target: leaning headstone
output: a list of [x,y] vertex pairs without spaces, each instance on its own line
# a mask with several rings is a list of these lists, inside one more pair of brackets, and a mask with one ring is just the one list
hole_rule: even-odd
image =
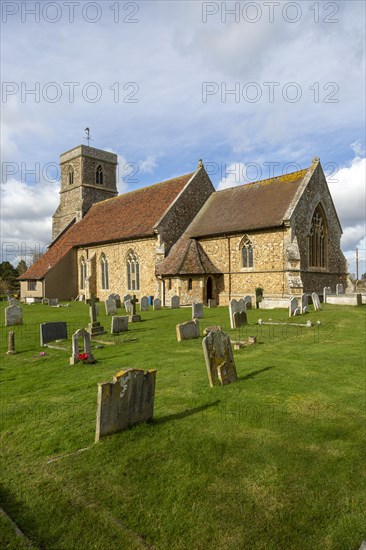
[[93,294],[90,300],[89,309],[90,318],[91,322],[88,325],[88,333],[89,331],[91,337],[97,337],[101,335],[106,333],[103,326],[101,326],[97,319],[97,315],[98,315],[96,299],[94,295]]
[[159,298],[155,298],[153,301],[153,310],[160,310],[161,308],[161,300]]
[[111,333],[114,334],[118,334],[122,332],[128,331],[128,317],[126,316],[113,316],[112,318],[111,329]]
[[204,316],[203,304],[201,303],[197,303],[199,304],[192,304],[192,319],[196,319],[203,318]]
[[149,301],[147,296],[142,296],[140,302],[140,310],[143,311],[148,311],[149,307]]
[[117,314],[117,309],[116,302],[114,298],[108,298],[105,302],[105,306],[106,314],[107,316],[114,315],[116,312]]
[[301,310],[298,306],[294,311],[293,316],[296,316],[301,315]]
[[324,287],[323,290],[323,303],[326,303],[327,301],[327,296],[331,294],[331,287]]
[[214,330],[221,330],[221,327],[216,325],[217,326],[213,325],[215,326],[208,326],[204,328],[203,333],[204,336],[207,336],[208,333]]
[[131,314],[132,314],[132,304],[130,299],[129,299],[125,301],[124,300],[124,305],[126,313]]
[[341,294],[344,294],[344,287],[342,283],[336,285],[336,293],[337,295]]
[[8,349],[7,354],[10,355],[16,354],[15,347],[15,333],[12,331],[11,330],[8,334]]
[[176,296],[171,297],[171,309],[178,308],[180,308],[180,300],[179,296],[175,295]]
[[310,307],[306,306],[302,308],[302,313],[305,314],[309,313],[309,308]]
[[6,308],[5,309],[5,326],[8,326],[19,325],[23,324],[23,319],[22,308],[17,305],[13,305]]
[[52,307],[54,307],[58,306],[58,299],[56,298],[50,298],[48,301],[48,305]]
[[176,331],[177,341],[179,342],[183,340],[194,339],[200,337],[200,333],[199,324],[197,320],[192,320],[194,321],[190,321],[176,325]]
[[230,339],[230,337],[220,330],[212,330],[203,340],[203,349],[208,375],[210,386],[223,385],[228,384],[237,380],[237,375]]
[[127,301],[132,299],[132,296],[130,294],[126,294],[128,295],[125,295],[123,299],[123,303],[125,303]]
[[246,311],[246,305],[244,299],[241,299],[237,301],[236,299],[232,299],[229,303],[229,309],[230,323],[231,329],[235,329],[234,322],[234,313],[238,312],[239,313],[243,311]]
[[298,306],[298,301],[296,297],[291,297],[289,303],[289,317],[291,317],[295,314],[294,313]]
[[98,383],[97,414],[95,442],[98,442],[103,436],[121,431],[138,424],[151,420],[153,416],[156,376],[156,370],[128,369],[116,374],[111,382]]
[[68,337],[67,332],[67,322],[49,322],[40,324],[40,346],[43,346],[50,342],[57,340],[67,340]]
[[213,299],[208,299],[208,307],[211,308],[216,308],[217,306],[217,301]]
[[235,329],[247,324],[247,315],[245,311],[241,311],[239,312],[235,312],[233,316],[233,321],[234,327]]
[[320,302],[318,294],[314,292],[313,294],[312,292],[312,300],[315,312],[316,311],[321,309],[321,307]]

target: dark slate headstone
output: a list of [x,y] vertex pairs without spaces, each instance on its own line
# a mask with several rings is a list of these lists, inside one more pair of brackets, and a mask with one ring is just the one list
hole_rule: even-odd
[[49,342],[63,339],[67,339],[67,322],[49,322],[40,324],[40,345],[43,346]]

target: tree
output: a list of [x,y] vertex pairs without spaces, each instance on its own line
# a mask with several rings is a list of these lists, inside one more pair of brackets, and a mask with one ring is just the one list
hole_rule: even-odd
[[28,269],[27,266],[26,262],[24,260],[20,260],[16,268],[18,275],[20,275],[24,273]]
[[8,282],[9,283],[13,283],[18,275],[18,273],[16,269],[10,262],[7,261],[5,262],[0,263],[0,278],[4,281]]

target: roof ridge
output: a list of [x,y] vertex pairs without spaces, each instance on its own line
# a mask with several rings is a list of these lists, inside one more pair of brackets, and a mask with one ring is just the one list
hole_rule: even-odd
[[[179,273],[182,266],[186,258],[188,252],[190,248],[192,242],[192,238],[188,238],[187,242],[184,249],[184,253],[182,255],[182,259],[180,263],[179,262],[179,267],[177,271]],[[177,242],[178,245],[180,238]]]
[[291,179],[291,176],[294,176],[295,174],[299,174],[303,172],[306,173],[311,167],[310,165],[309,167],[285,174],[280,175],[272,177],[273,178],[267,178],[262,180],[258,180],[254,182],[246,183],[215,191],[217,192],[215,193],[220,193],[241,187],[253,185],[260,184],[268,182],[268,183],[273,182],[281,178],[287,178]]
[[109,201],[120,199],[123,197],[149,189],[153,187],[156,187],[173,181],[178,179],[183,178],[190,176],[194,176],[195,172],[192,172],[184,174],[152,184],[120,194],[114,197],[110,197],[110,198],[99,201],[93,204],[91,207],[92,208],[101,204],[103,204]]

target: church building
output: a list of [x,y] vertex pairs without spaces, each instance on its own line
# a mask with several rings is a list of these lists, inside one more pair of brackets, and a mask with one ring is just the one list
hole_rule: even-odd
[[342,230],[319,159],[315,157],[308,169],[219,191],[215,190],[201,160],[194,172],[118,196],[116,178],[117,158],[115,154],[83,145],[61,155],[61,180],[60,203],[53,217],[52,242],[46,253],[19,278],[22,298],[54,298],[69,300],[83,294],[87,300],[93,293],[102,301],[112,293],[159,297],[168,306],[173,295],[178,295],[182,305],[214,299],[221,305],[247,294],[254,297],[259,288],[265,298],[277,302],[302,293],[321,292],[324,286],[334,287],[339,283],[347,284],[347,264],[340,247]]

